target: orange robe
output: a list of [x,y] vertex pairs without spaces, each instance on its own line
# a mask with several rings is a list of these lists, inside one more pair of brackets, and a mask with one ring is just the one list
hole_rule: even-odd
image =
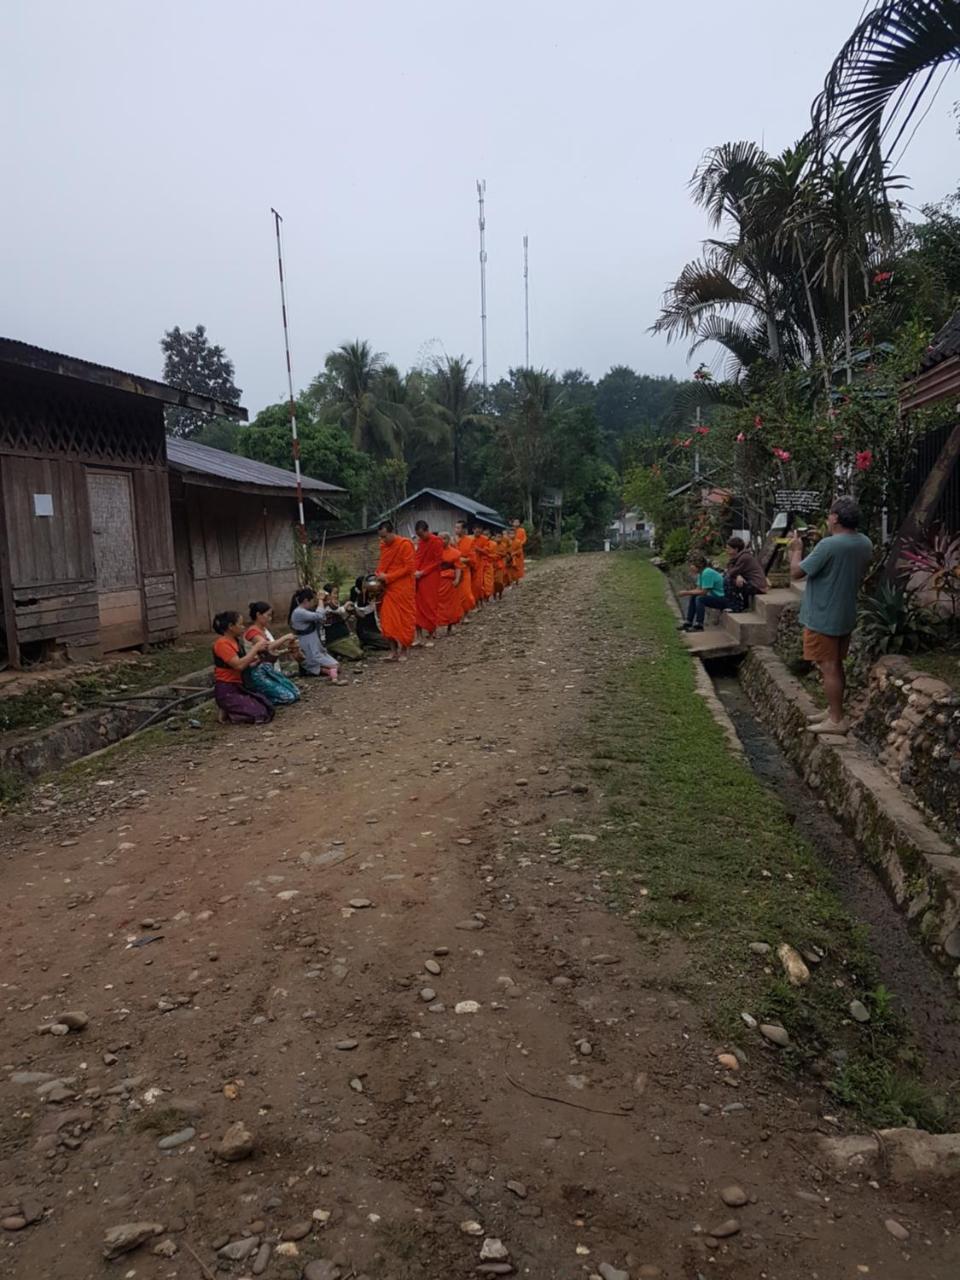
[[479,564],[481,595],[482,599],[489,599],[493,593],[494,568],[493,562],[495,547],[493,542],[482,534],[477,540],[477,547],[479,558]]
[[504,544],[498,540],[494,545],[493,574],[494,572],[493,586],[494,594],[501,594],[507,582],[506,573],[506,562],[507,550]]
[[441,538],[436,534],[428,533],[425,538],[418,540],[415,556],[415,567],[423,576],[417,579],[415,584],[416,602],[416,626],[421,630],[431,634],[436,630],[438,623],[439,594],[440,586],[439,572],[444,546]]
[[395,536],[391,544],[381,543],[380,557],[376,573],[385,579],[387,585],[379,606],[379,616],[380,628],[384,636],[404,647],[412,646],[415,636],[416,608],[414,576],[415,570],[415,555],[412,542],[405,537]]
[[438,626],[449,626],[460,622],[464,613],[459,586],[454,583],[456,571],[460,566],[461,556],[458,548],[452,545],[443,549],[439,575]]
[[471,535],[464,534],[458,541],[458,549],[465,566],[461,583],[461,599],[464,605],[464,613],[468,612],[475,607],[479,598],[477,588],[479,584],[477,580],[477,558],[474,548],[475,538]]
[[525,573],[525,567],[524,546],[527,540],[527,533],[521,524],[515,531],[514,535],[516,571],[516,579],[522,579]]

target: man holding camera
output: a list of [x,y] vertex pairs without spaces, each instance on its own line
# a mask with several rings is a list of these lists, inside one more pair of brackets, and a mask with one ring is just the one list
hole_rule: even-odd
[[788,542],[791,579],[807,581],[799,617],[803,628],[803,657],[819,666],[829,709],[812,717],[809,727],[811,733],[847,734],[850,726],[844,715],[845,678],[843,664],[856,622],[858,591],[872,559],[872,541],[859,531],[860,509],[852,497],[840,497],[831,506],[827,521],[829,532],[805,557],[802,535],[794,529]]

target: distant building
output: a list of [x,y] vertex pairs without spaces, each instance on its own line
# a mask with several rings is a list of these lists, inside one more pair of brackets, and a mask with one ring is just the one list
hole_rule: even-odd
[[[379,516],[377,523],[385,518],[391,520],[400,534],[413,538],[415,523],[423,518],[434,532],[451,532],[457,520],[476,521],[489,529],[501,530],[507,528],[507,523],[498,512],[459,493],[431,488],[423,488]],[[329,534],[327,540],[328,558],[353,577],[372,570],[376,565],[379,555],[377,524],[372,524],[369,529]]]
[[608,537],[610,541],[625,545],[647,545],[652,541],[654,534],[654,525],[645,517],[644,513],[636,511],[627,511],[608,526]]

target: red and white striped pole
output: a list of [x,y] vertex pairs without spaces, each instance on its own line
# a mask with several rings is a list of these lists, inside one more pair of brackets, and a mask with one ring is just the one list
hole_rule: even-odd
[[289,409],[299,520],[298,533],[302,544],[306,545],[307,541],[300,462],[300,447],[298,435],[291,362],[283,267],[282,261],[281,228],[282,217],[275,209],[271,208],[275,223],[282,313],[289,395]]

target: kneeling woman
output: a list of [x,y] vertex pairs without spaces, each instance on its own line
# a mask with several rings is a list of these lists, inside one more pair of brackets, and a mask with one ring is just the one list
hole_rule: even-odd
[[260,660],[260,655],[267,645],[266,639],[255,642],[245,655],[239,640],[245,627],[240,612],[226,611],[215,615],[212,627],[219,637],[213,644],[214,679],[214,696],[222,719],[232,723],[264,723],[273,719],[274,709],[271,703],[259,693],[243,688],[244,672]]
[[297,702],[300,698],[300,693],[293,681],[283,674],[278,657],[279,653],[293,644],[296,638],[291,635],[275,638],[268,628],[273,619],[273,610],[269,602],[255,601],[248,606],[251,621],[244,634],[244,640],[247,645],[266,639],[267,647],[260,651],[259,661],[248,668],[245,674],[245,686],[263,695],[275,705],[285,705]]
[[329,653],[323,644],[323,627],[327,617],[327,610],[321,606],[317,592],[306,586],[293,594],[288,621],[299,643],[302,654],[300,669],[301,675],[316,676],[326,675],[332,684],[342,684],[338,677],[339,661]]

